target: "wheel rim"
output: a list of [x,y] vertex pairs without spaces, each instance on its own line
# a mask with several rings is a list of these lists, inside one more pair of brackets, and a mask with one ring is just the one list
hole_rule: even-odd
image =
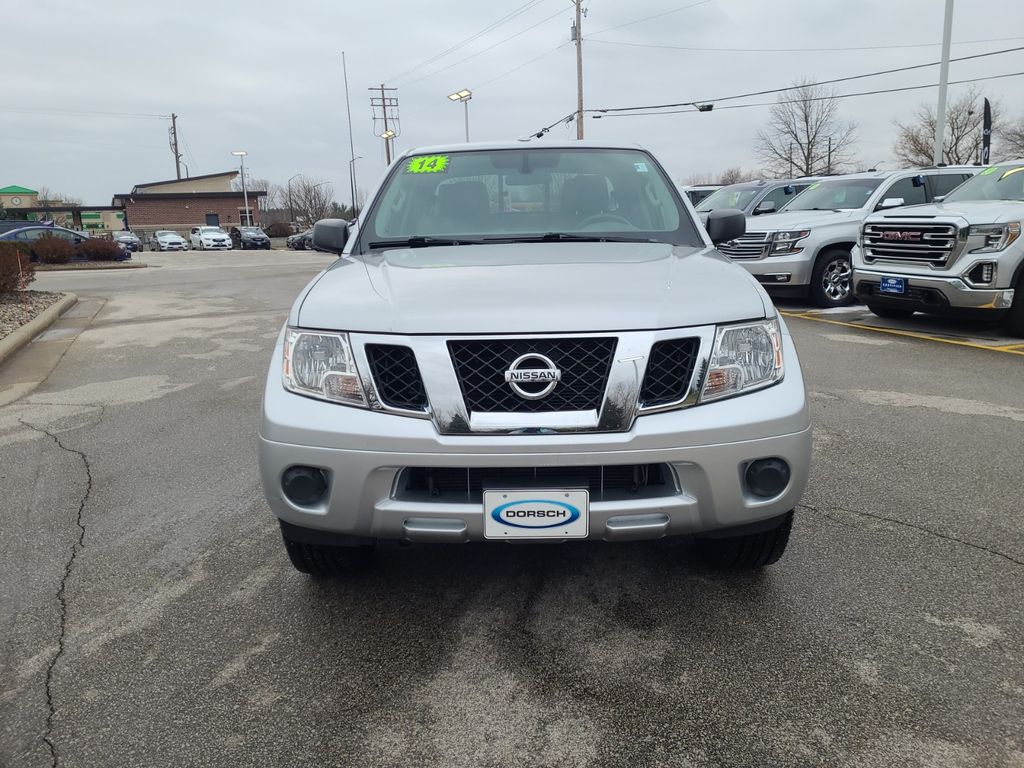
[[838,302],[846,299],[850,296],[852,269],[849,262],[845,259],[837,259],[827,264],[822,277],[822,288],[825,295],[832,301]]

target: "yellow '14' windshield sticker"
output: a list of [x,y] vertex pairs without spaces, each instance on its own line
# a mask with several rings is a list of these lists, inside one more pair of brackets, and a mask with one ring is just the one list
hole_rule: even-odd
[[442,155],[432,155],[412,158],[408,162],[405,169],[406,173],[418,174],[425,173],[441,173],[446,172],[450,157]]

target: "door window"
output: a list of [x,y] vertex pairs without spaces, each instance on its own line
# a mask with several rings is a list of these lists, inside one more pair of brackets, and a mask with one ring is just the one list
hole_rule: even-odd
[[895,182],[884,192],[879,200],[879,204],[890,198],[903,198],[903,205],[910,205],[923,204],[927,202],[927,198],[925,186],[914,186],[913,181],[913,177],[906,177]]
[[790,201],[794,198],[798,191],[795,187],[792,194],[786,194],[786,185],[775,189],[770,192],[760,201],[759,206],[765,202],[774,202],[775,206],[775,211],[778,211]]

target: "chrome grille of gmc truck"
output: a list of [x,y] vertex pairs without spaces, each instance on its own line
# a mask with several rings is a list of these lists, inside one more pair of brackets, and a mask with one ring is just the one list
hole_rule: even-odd
[[877,261],[917,262],[939,267],[947,264],[956,251],[959,243],[959,232],[955,224],[937,223],[904,222],[894,220],[883,223],[869,223],[863,228],[864,260],[870,263]]

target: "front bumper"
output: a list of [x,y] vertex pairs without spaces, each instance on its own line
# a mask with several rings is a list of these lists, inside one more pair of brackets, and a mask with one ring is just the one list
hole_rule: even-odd
[[[925,312],[943,311],[953,308],[957,309],[1005,311],[1012,306],[1015,289],[979,289],[971,287],[959,277],[939,277],[864,269],[857,267],[854,271],[854,293],[862,301]],[[906,281],[907,295],[879,294],[878,287],[883,277],[900,277]]]
[[[811,454],[811,433],[802,376],[791,339],[784,334],[787,373],[783,381],[770,388],[718,402],[639,417],[629,432],[532,435],[440,435],[431,421],[347,407],[295,395],[283,389],[280,379],[280,348],[276,353],[267,379],[258,448],[261,479],[268,503],[277,517],[296,526],[349,535],[419,541],[456,542],[484,540],[483,505],[475,500],[409,498],[400,491],[399,480],[406,468],[428,467],[490,469],[661,464],[670,467],[671,480],[663,492],[591,502],[588,538],[616,541],[698,533],[753,523],[783,514],[797,506],[807,483]],[[295,465],[322,468],[330,482],[325,498],[312,507],[299,507],[286,498],[280,486],[284,471]],[[742,478],[749,462],[770,456],[784,459],[792,469],[789,483],[777,497],[765,499],[754,496],[745,486]]]
[[733,259],[733,261],[746,269],[767,289],[774,287],[783,288],[793,286],[808,286],[811,281],[811,274],[813,267],[813,254],[806,249],[800,253],[795,254],[771,256],[754,259]]

